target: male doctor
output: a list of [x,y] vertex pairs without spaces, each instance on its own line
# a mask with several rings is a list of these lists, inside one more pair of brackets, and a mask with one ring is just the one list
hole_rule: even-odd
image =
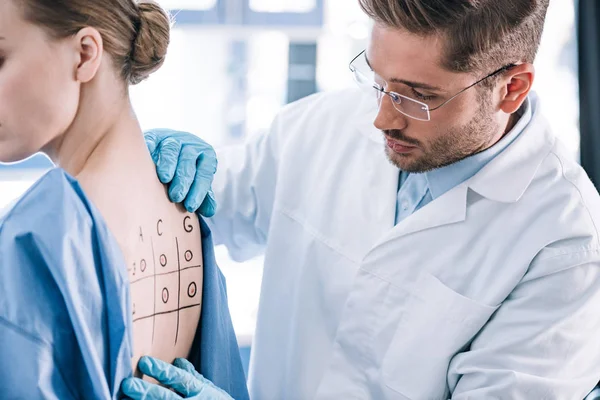
[[[242,146],[218,151],[220,166],[212,186],[219,206],[210,223],[216,242],[225,244],[233,258],[240,261],[265,253],[265,268],[249,382],[253,399],[583,399],[600,377],[600,197],[584,172],[559,144],[540,112],[539,99],[530,91],[535,74],[533,65],[549,0],[360,0],[360,5],[375,21],[368,48],[351,62],[350,71],[364,91],[350,90],[316,95],[287,106],[276,119],[270,132]],[[202,161],[202,154],[213,150],[205,143],[186,134],[157,130],[147,135],[150,149],[158,158],[158,171],[165,181],[175,178],[183,193],[191,186],[195,169],[204,180],[216,166]],[[173,366],[163,366],[155,375],[186,380]],[[188,207],[196,208],[203,196],[192,196]]]

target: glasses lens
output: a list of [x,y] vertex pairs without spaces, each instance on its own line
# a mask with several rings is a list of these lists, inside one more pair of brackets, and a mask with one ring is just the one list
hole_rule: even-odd
[[403,114],[418,120],[426,121],[430,121],[430,116],[429,107],[425,104],[417,101],[408,97],[402,95],[396,94],[398,101],[393,101],[394,107]]
[[376,88],[374,86],[375,80],[375,75],[366,62],[365,54],[361,54],[357,59],[353,61],[351,65],[351,69],[353,73],[354,79],[358,86],[364,90],[370,92],[376,91]]
[[429,107],[425,104],[403,95],[393,92],[384,92],[386,85],[384,81],[372,71],[366,61],[365,55],[361,54],[357,59],[353,61],[350,67],[357,85],[365,91],[375,96],[380,107],[385,95],[389,97],[396,110],[407,116],[418,120],[429,121],[430,117]]
[[364,89],[373,89],[373,81],[369,79],[369,78],[366,74],[361,71],[357,69],[355,69],[354,74],[354,79],[358,85],[360,87]]

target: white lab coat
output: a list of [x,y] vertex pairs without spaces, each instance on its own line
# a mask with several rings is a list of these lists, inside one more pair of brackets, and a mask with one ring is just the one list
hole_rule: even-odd
[[600,198],[586,175],[555,140],[540,114],[536,96],[532,94],[533,121],[511,146],[473,177],[394,226],[399,171],[386,160],[382,135],[372,125],[374,110],[371,99],[354,90],[311,96],[283,109],[268,134],[254,138],[247,146],[218,150],[219,168],[214,187],[220,210],[210,223],[217,243],[225,243],[234,259],[243,260],[266,251],[264,274],[250,376],[251,397],[256,400],[307,399],[582,399],[600,378]]

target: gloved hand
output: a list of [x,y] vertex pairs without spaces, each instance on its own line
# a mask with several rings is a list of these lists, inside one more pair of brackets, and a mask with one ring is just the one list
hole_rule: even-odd
[[[155,379],[169,388],[162,387],[156,384],[149,383],[138,378],[128,378],[123,381],[121,387],[123,394],[134,400],[179,400],[183,399],[196,400],[233,400],[226,392],[220,389],[196,371],[194,367],[189,361],[180,358],[175,360],[173,365],[151,357],[143,356],[137,365],[142,373]],[[179,395],[168,389],[173,388]]]
[[185,208],[190,212],[197,212],[205,217],[212,217],[216,210],[216,203],[211,187],[212,181],[217,168],[217,160],[215,151],[209,144],[192,134],[165,129],[153,129],[144,134],[147,146],[157,167],[158,176],[161,182],[165,184],[170,183],[169,192],[170,199],[176,203],[184,202]]

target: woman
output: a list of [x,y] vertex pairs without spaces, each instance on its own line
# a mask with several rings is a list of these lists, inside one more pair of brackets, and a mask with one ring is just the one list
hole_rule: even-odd
[[138,84],[162,65],[168,48],[170,21],[167,14],[154,2],[136,3],[132,0],[8,0],[0,2],[0,162],[18,161],[42,150],[58,167],[41,178],[0,220],[0,393],[6,398],[117,398],[121,381],[132,374],[141,356],[149,355],[170,363],[178,357],[189,357],[196,369],[237,398],[247,398],[244,377],[226,304],[224,284],[215,264],[209,232],[203,222],[168,201],[163,185],[159,182],[128,96],[128,84]]

